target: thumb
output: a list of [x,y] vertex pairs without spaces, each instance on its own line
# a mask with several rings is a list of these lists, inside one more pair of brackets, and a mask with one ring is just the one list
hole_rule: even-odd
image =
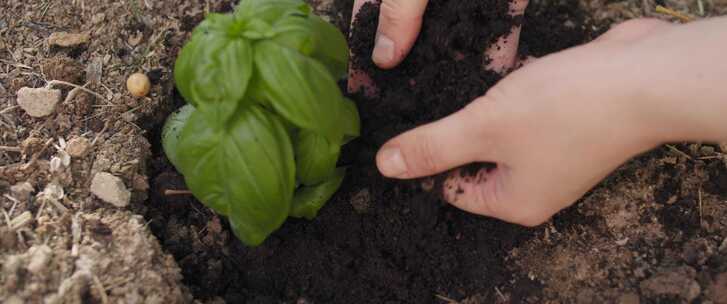
[[541,180],[537,180],[526,174],[522,174],[523,170],[514,170],[505,164],[499,163],[495,169],[484,167],[474,172],[466,172],[462,170],[457,170],[448,177],[442,186],[443,196],[450,203],[458,208],[471,213],[478,214],[499,219],[506,222],[532,227],[542,224],[563,207],[561,204],[555,204],[543,193],[548,193],[548,189],[540,189],[545,185],[551,185]]
[[496,128],[489,126],[488,110],[475,109],[486,103],[479,101],[475,101],[470,106],[466,107],[458,112],[440,120],[420,127],[402,134],[386,143],[380,150],[377,156],[377,165],[381,173],[385,176],[393,178],[408,179],[434,175],[471,162],[495,159],[495,150],[497,146],[494,142]]
[[372,55],[372,59],[380,68],[387,69],[392,68],[399,64],[409,52],[417,38],[421,28],[422,20],[428,1],[429,0],[383,0],[380,9],[379,23],[376,38],[375,47]]

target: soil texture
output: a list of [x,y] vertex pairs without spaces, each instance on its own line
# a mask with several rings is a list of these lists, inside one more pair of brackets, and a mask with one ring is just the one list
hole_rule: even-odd
[[[155,197],[160,207],[151,213],[152,227],[164,245],[178,258],[186,280],[195,295],[201,298],[220,296],[231,303],[244,300],[328,303],[433,303],[446,299],[464,300],[468,298],[486,302],[498,301],[498,294],[516,292],[518,297],[537,293],[537,283],[526,280],[513,282],[505,261],[510,250],[533,235],[533,231],[498,221],[465,213],[446,204],[435,196],[420,189],[418,182],[393,181],[383,178],[375,167],[374,156],[378,148],[388,139],[401,132],[451,114],[484,93],[502,77],[496,73],[482,69],[490,60],[482,51],[499,38],[510,33],[512,27],[521,24],[522,16],[508,16],[509,1],[470,1],[436,0],[430,2],[424,18],[424,27],[408,58],[396,69],[385,71],[375,68],[370,59],[378,18],[378,3],[365,4],[353,24],[350,41],[355,67],[370,75],[379,89],[378,99],[354,96],[360,110],[363,128],[361,137],[345,147],[341,162],[351,168],[342,188],[313,221],[290,220],[259,248],[247,248],[233,238],[224,220],[209,212],[190,197]],[[570,20],[571,25],[551,26],[552,39],[549,44],[532,44],[527,49],[544,54],[586,42],[588,35],[584,21],[584,13],[576,1],[572,1],[554,8],[538,8],[528,18],[544,24],[551,20]],[[183,181],[160,154],[153,172],[160,172],[152,187],[158,195],[165,190],[184,187]],[[183,207],[169,208],[169,204]]]
[[[579,202],[539,228],[526,229],[462,212],[421,191],[419,182],[383,180],[372,162],[378,146],[398,133],[442,117],[460,109],[499,80],[501,76],[479,69],[487,60],[479,52],[516,23],[524,26],[519,55],[539,57],[589,40],[619,21],[648,16],[679,23],[679,19],[656,12],[658,4],[695,19],[727,14],[725,0],[532,0],[523,18],[504,15],[506,1],[431,0],[421,36],[411,56],[397,69],[384,72],[373,68],[369,56],[374,39],[378,5],[365,7],[351,31],[352,0],[307,0],[317,12],[350,35],[357,66],[371,74],[381,91],[376,99],[354,96],[363,116],[363,136],[346,147],[342,162],[353,167],[341,189],[314,221],[290,220],[260,248],[246,248],[232,236],[226,221],[187,195],[162,195],[166,189],[185,190],[183,178],[170,167],[159,147],[159,128],[167,115],[184,103],[174,89],[172,70],[180,48],[206,13],[232,10],[237,0],[122,1],[0,0],[0,303],[596,303],[727,303],[727,145],[683,143],[658,148],[624,165]],[[151,78],[151,93],[145,97],[132,97],[125,88],[126,77],[140,71]],[[35,96],[54,96],[30,112],[20,93],[43,88],[53,82],[52,90]],[[94,186],[93,180],[99,176],[110,182]],[[60,85],[60,80],[77,86]]]

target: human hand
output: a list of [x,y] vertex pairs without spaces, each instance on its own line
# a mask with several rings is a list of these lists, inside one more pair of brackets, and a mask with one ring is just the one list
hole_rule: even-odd
[[480,170],[473,179],[455,171],[443,184],[444,199],[463,210],[527,226],[540,225],[560,210],[570,205],[629,158],[669,141],[686,140],[727,140],[727,102],[724,84],[727,66],[721,54],[727,46],[727,18],[715,21],[676,26],[654,20],[634,20],[616,27],[594,42],[539,59],[512,73],[478,99],[462,110],[448,117],[405,133],[387,142],[377,154],[377,164],[382,174],[388,177],[406,179],[429,176],[474,162],[490,162],[498,164],[494,170]]
[[[372,60],[379,68],[390,69],[395,67],[404,60],[416,41],[420,31],[428,0],[382,0],[379,15],[379,21],[376,38],[375,47],[372,53]],[[487,68],[494,71],[505,72],[514,66],[516,62],[521,27],[517,26],[512,30],[511,34],[500,38],[495,44],[485,51],[492,60]],[[367,76],[352,70],[349,74],[349,91],[353,92],[357,91],[363,86],[371,86]],[[516,16],[524,14],[529,0],[515,0],[510,3],[510,14]],[[355,0],[353,8],[352,25],[359,11],[364,4],[374,0]]]

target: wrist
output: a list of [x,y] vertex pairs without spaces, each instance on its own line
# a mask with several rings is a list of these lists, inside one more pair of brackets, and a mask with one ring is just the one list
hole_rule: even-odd
[[631,67],[627,77],[632,86],[634,101],[648,136],[661,143],[683,141],[727,141],[727,71],[727,63],[722,58],[727,47],[727,18],[718,18],[680,26],[675,26],[650,36],[627,49],[635,54],[628,63]]

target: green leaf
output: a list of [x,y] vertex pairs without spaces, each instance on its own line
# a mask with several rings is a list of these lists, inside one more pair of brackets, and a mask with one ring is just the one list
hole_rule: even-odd
[[215,18],[208,19],[208,23],[196,29],[191,40],[182,50],[176,62],[174,71],[176,84],[183,97],[200,111],[212,122],[224,124],[242,103],[253,71],[253,51],[249,42],[244,39],[230,37],[227,33],[230,27],[234,26],[233,20],[215,14]]
[[336,143],[331,142],[323,136],[308,130],[301,130],[294,143],[296,167],[296,177],[303,185],[314,185],[322,182],[328,178],[334,171],[340,152],[340,145]]
[[178,144],[181,133],[189,118],[195,110],[193,106],[188,104],[182,107],[170,115],[167,119],[163,127],[161,138],[162,140],[162,146],[167,157],[174,166],[178,168],[177,154],[179,153]]
[[340,125],[343,131],[344,137],[343,144],[347,143],[360,135],[360,119],[359,115],[358,110],[355,103],[351,100],[347,98],[343,98],[342,102],[343,106],[341,108]]
[[336,80],[346,76],[348,72],[349,54],[349,49],[346,38],[341,31],[332,24],[314,15],[309,16],[311,21],[311,25],[317,35],[318,41],[314,42],[315,48],[311,56],[322,62],[331,72]]
[[261,91],[254,93],[265,97],[273,109],[283,117],[302,129],[314,130],[325,136],[332,141],[339,141],[342,136],[342,131],[338,126],[338,122],[342,97],[339,87],[323,65],[313,59],[304,56],[296,51],[268,41],[261,41],[255,45],[255,61],[257,72],[261,78],[260,85],[255,88]]
[[328,180],[318,185],[309,187],[305,186],[297,190],[293,201],[290,216],[298,218],[304,218],[311,220],[315,218],[318,212],[335,193],[341,185],[345,175],[345,169],[339,167]]
[[307,16],[311,11],[310,7],[305,2],[298,0],[242,0],[235,10],[235,16],[242,20],[248,20],[254,18],[263,20],[271,24],[288,15],[294,14]]
[[174,74],[176,85],[181,94],[187,102],[197,106],[197,101],[192,99],[192,83],[197,76],[195,72],[195,65],[200,61],[198,54],[204,50],[211,39],[223,40],[225,31],[224,26],[231,27],[234,20],[229,16],[217,14],[211,14],[195,28],[190,39],[184,46],[180,52],[175,63]]
[[255,104],[237,112],[225,129],[215,129],[200,112],[193,112],[182,132],[178,146],[178,160],[182,172],[190,189],[200,201],[221,214],[228,216],[235,235],[250,247],[261,244],[268,235],[280,227],[288,215],[290,208],[295,185],[295,167],[293,150],[289,135],[279,118],[274,114]]
[[346,76],[348,67],[349,55],[348,45],[345,37],[336,27],[317,16],[312,14],[307,17],[300,17],[292,16],[278,21],[273,28],[274,33],[272,41],[289,48],[295,49],[304,55],[316,59],[326,67],[335,79],[339,79]]

